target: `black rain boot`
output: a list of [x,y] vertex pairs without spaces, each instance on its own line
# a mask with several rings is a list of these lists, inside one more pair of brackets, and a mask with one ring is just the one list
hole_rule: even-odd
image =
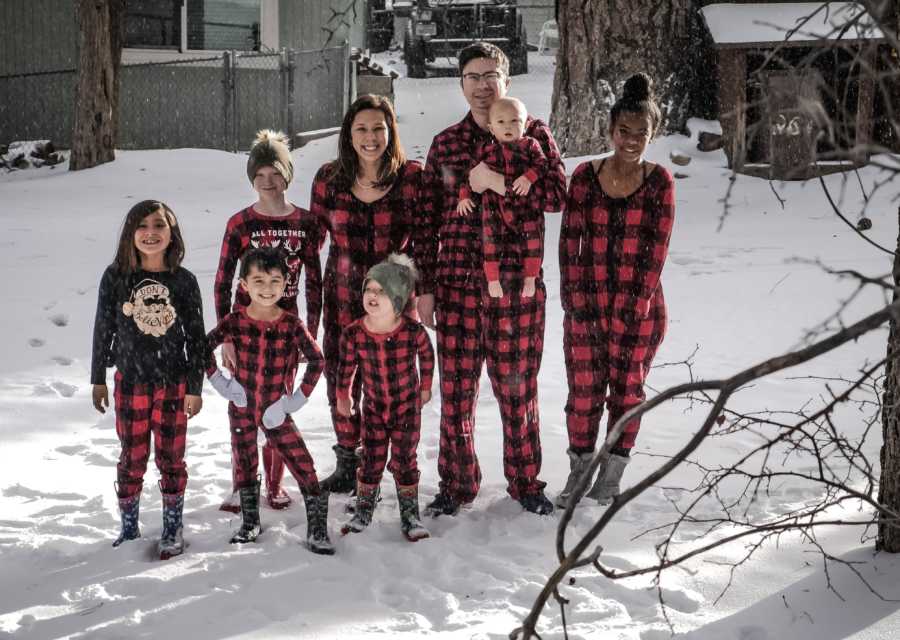
[[240,498],[242,519],[242,525],[239,530],[234,533],[230,540],[231,544],[254,542],[261,533],[261,529],[259,511],[260,481],[258,480],[253,486],[247,487],[243,487],[239,490],[240,494]]
[[340,445],[334,445],[333,449],[336,455],[336,467],[333,473],[320,483],[321,490],[336,493],[350,493],[356,486],[356,475],[359,459],[355,449],[349,449]]
[[119,547],[123,542],[136,539],[140,537],[139,520],[139,514],[140,494],[124,498],[118,498],[121,522],[121,530],[119,536],[112,544],[113,547]]
[[357,533],[363,531],[371,522],[375,506],[378,498],[379,490],[379,486],[374,484],[365,484],[360,482],[357,487],[356,508],[352,519],[342,527],[341,532],[344,535],[352,532]]
[[405,537],[412,542],[431,537],[429,531],[422,525],[419,515],[418,490],[418,484],[403,486],[397,484],[397,490],[398,500],[401,517],[401,527]]
[[324,555],[333,555],[336,551],[330,540],[328,534],[327,521],[329,492],[322,491],[316,495],[305,493],[303,495],[305,501],[307,520],[307,546],[311,552]]
[[172,494],[162,493],[162,505],[163,527],[158,548],[161,561],[182,554],[184,550],[183,529],[182,519],[184,502],[184,493]]

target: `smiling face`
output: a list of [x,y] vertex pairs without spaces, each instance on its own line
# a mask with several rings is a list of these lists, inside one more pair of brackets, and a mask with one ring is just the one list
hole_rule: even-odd
[[287,190],[287,184],[284,178],[272,165],[259,167],[254,177],[253,184],[253,189],[263,197],[279,197]]
[[273,269],[265,271],[252,264],[245,277],[240,280],[241,284],[248,293],[251,300],[251,307],[266,308],[276,305],[283,295],[287,281],[281,270]]
[[524,107],[521,103],[513,102],[507,99],[502,99],[495,102],[490,110],[489,121],[489,129],[496,139],[501,142],[512,142],[518,140],[523,136],[527,117]]
[[486,113],[496,99],[505,95],[509,85],[509,79],[499,69],[498,61],[488,58],[474,58],[461,70],[461,83],[463,94],[472,111]]
[[383,112],[378,109],[362,109],[354,118],[350,129],[352,146],[360,161],[372,163],[379,161],[386,150],[389,142],[389,129]]
[[369,279],[366,283],[363,292],[363,305],[366,313],[373,321],[380,322],[386,322],[397,317],[398,313],[394,309],[393,304],[381,285],[375,279]]
[[653,126],[651,116],[646,113],[636,113],[622,112],[610,128],[611,140],[615,155],[628,162],[636,162],[640,161],[653,134]]
[[134,244],[141,262],[143,264],[153,261],[161,261],[171,241],[172,233],[171,228],[163,210],[159,208],[143,218],[136,228],[134,235]]

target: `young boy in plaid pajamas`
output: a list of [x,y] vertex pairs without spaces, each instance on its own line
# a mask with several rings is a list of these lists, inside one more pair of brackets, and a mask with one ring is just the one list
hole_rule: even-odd
[[371,523],[390,446],[390,462],[388,467],[394,477],[401,516],[401,528],[408,540],[415,541],[430,536],[419,520],[417,450],[420,434],[421,407],[431,399],[431,386],[434,363],[433,349],[424,327],[403,313],[414,289],[417,273],[408,257],[394,254],[368,271],[363,286],[363,303],[366,315],[349,325],[342,333],[338,374],[337,409],[343,416],[350,416],[352,407],[350,392],[357,371],[362,379],[363,395],[361,417],[361,458],[357,473],[357,499],[354,517],[342,529],[342,533],[361,532]]
[[[297,315],[300,274],[305,266],[305,282],[307,326],[313,338],[317,333],[321,308],[321,290],[322,282],[319,252],[321,241],[310,213],[286,201],[285,192],[293,177],[293,168],[286,137],[281,133],[264,130],[258,133],[250,152],[247,165],[248,178],[259,196],[257,202],[233,215],[226,225],[215,282],[215,305],[217,320],[221,321],[230,311],[246,307],[251,302],[246,292],[238,287],[232,304],[232,290],[237,262],[250,249],[261,246],[276,247],[282,252],[288,270],[284,296],[277,302],[279,307]],[[263,465],[268,504],[273,508],[282,509],[290,505],[291,499],[281,486],[284,465],[276,450],[267,443],[263,448]],[[223,364],[231,371],[236,363],[233,345],[225,344],[222,351]],[[231,495],[222,505],[223,510],[237,512],[237,481],[235,475]]]
[[[523,285],[522,260],[515,256],[500,268],[501,285],[510,295],[485,299],[481,241],[481,216],[457,214],[459,187],[466,178],[476,193],[490,190],[502,195],[512,188],[512,181],[481,163],[470,169],[481,148],[492,142],[487,126],[490,106],[507,92],[509,61],[500,48],[487,43],[475,43],[459,53],[462,92],[471,109],[464,119],[435,136],[429,153],[422,181],[434,219],[418,227],[413,256],[423,276],[417,303],[419,314],[426,326],[436,326],[441,385],[441,432],[438,469],[441,480],[439,493],[426,508],[428,515],[455,514],[461,506],[472,502],[480,489],[481,475],[474,447],[474,423],[479,379],[485,359],[501,415],[504,440],[504,469],[508,493],[532,513],[550,513],[552,505],[543,494],[544,483],[538,479],[541,463],[537,382],[543,346],[546,292],[540,277],[536,282],[534,297],[520,298]],[[546,124],[529,117],[524,133],[538,141],[547,159],[546,174],[533,185],[531,195],[547,211],[559,211],[565,198],[565,177],[559,151]]]
[[[299,432],[290,415],[304,406],[322,372],[324,361],[321,351],[299,317],[278,307],[289,273],[280,252],[269,247],[249,251],[241,261],[240,284],[250,300],[250,304],[226,315],[208,337],[210,351],[227,342],[236,346],[237,361],[232,378],[226,378],[217,368],[213,356],[207,371],[213,387],[229,401],[229,416],[233,458],[242,514],[242,526],[231,538],[232,543],[253,542],[260,533],[257,431],[261,424],[267,442],[277,451],[298,483],[306,505],[308,546],[313,553],[334,554],[327,530],[328,493],[320,489],[313,461]],[[301,357],[307,364],[301,384],[294,391],[294,379]]]
[[[490,297],[503,297],[503,290],[500,281],[500,255],[517,254],[522,260],[524,281],[522,297],[532,297],[535,293],[536,279],[540,272],[543,254],[543,203],[528,197],[533,184],[543,176],[548,161],[536,139],[523,135],[528,111],[519,99],[507,97],[498,99],[490,106],[488,126],[496,141],[483,147],[477,157],[474,166],[482,162],[495,171],[502,173],[506,179],[513,181],[511,192],[502,197],[492,191],[485,191],[481,198],[482,242],[485,275]],[[471,187],[465,181],[461,186],[457,211],[465,216],[471,213],[474,205]]]

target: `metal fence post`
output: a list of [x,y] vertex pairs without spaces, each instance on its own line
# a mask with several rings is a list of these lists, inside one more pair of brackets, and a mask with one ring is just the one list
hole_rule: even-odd
[[232,141],[232,151],[237,152],[239,148],[239,122],[240,118],[238,96],[238,67],[239,53],[233,50],[231,52],[232,61],[231,72],[231,93],[230,97],[232,105],[231,139]]
[[343,69],[343,107],[341,116],[337,120],[338,124],[340,123],[344,113],[346,113],[350,104],[350,94],[351,88],[350,84],[351,67],[354,63],[350,59],[350,45],[348,40],[344,40],[343,44],[341,69]]
[[223,59],[223,78],[222,82],[223,88],[223,147],[230,150],[235,151],[231,134],[230,117],[234,117],[231,113],[231,98],[233,90],[232,73],[232,60],[230,51],[224,51],[222,55]]

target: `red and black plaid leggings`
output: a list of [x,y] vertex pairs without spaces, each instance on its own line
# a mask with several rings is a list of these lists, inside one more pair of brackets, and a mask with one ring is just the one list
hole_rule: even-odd
[[259,459],[257,443],[258,429],[262,429],[268,444],[275,448],[280,455],[285,465],[296,480],[303,494],[319,494],[318,481],[313,460],[292,418],[288,415],[282,425],[273,429],[261,428],[261,412],[257,412],[252,407],[240,408],[229,402],[229,417],[231,434],[232,456],[235,485],[237,489],[254,486],[257,480]]
[[540,280],[534,297],[522,298],[521,281],[503,282],[504,294],[503,298],[490,298],[478,283],[465,288],[438,287],[436,294],[437,345],[441,390],[441,422],[438,466],[441,490],[461,503],[472,502],[480,489],[481,475],[473,439],[479,377],[485,360],[495,397],[499,405],[503,430],[503,461],[508,493],[515,499],[542,490],[545,484],[537,479],[541,466],[537,380],[543,348],[546,290]]
[[148,383],[132,383],[125,381],[120,373],[116,371],[114,396],[116,420],[116,431],[121,444],[121,451],[117,468],[118,498],[128,498],[140,494],[150,454],[150,442],[152,433],[155,462],[161,476],[161,491],[166,494],[184,494],[188,476],[184,456],[186,445],[187,417],[184,411],[184,402],[186,391],[186,383],[183,379],[179,384],[161,385]]
[[362,454],[357,474],[358,481],[365,484],[376,485],[381,481],[388,457],[388,450],[390,447],[390,462],[387,466],[397,484],[402,486],[417,485],[420,473],[417,464],[417,448],[420,437],[420,415],[415,406],[407,406],[389,414],[363,410],[362,423]]
[[[665,335],[666,315],[664,304],[652,307],[649,316],[628,327],[618,318],[613,318],[610,324],[596,315],[564,313],[563,345],[569,391],[565,410],[570,449],[578,453],[593,452],[598,438],[599,426],[605,403],[608,408],[608,429],[627,411],[645,400],[644,385],[655,354]],[[615,446],[633,449],[640,426],[640,418],[629,421]]]

